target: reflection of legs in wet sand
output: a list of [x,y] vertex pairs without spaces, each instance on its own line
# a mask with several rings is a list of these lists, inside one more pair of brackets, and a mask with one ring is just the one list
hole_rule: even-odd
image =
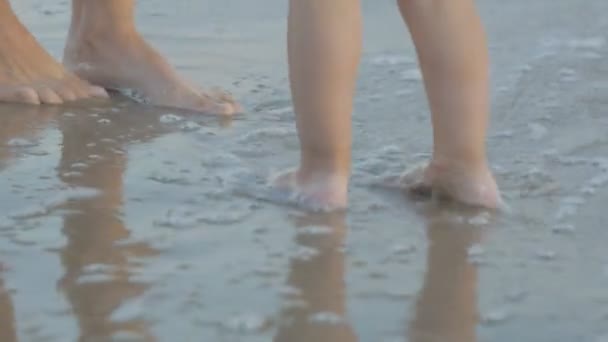
[[182,79],[160,54],[147,43],[135,29],[134,18],[134,0],[105,0],[101,1],[73,0],[73,17],[63,63],[80,78],[67,71],[46,52],[15,16],[7,0],[0,0],[0,37],[4,43],[0,46],[0,102],[16,102],[34,104],[46,103],[55,104],[93,96],[108,96],[104,90],[89,83],[108,88],[130,88],[146,98],[150,104],[223,114],[233,114],[237,109],[234,101],[224,94],[209,95],[195,88]]
[[5,342],[17,342],[17,337],[15,329],[15,324],[14,311],[10,295],[4,288],[2,278],[2,265],[0,262],[0,341]]
[[[130,233],[121,220],[122,198],[123,193],[122,176],[125,166],[125,158],[115,151],[121,147],[113,143],[100,140],[107,138],[114,140],[120,133],[104,135],[92,122],[91,127],[81,127],[87,124],[69,126],[65,125],[62,129],[64,136],[63,153],[59,171],[64,182],[71,186],[94,188],[102,192],[101,196],[90,199],[83,199],[70,203],[67,208],[73,212],[65,215],[63,231],[68,241],[60,253],[66,272],[60,283],[61,290],[66,293],[79,323],[82,341],[97,340],[108,340],[115,333],[120,331],[133,333],[151,340],[145,324],[134,317],[128,317],[126,321],[114,322],[111,318],[112,313],[127,301],[140,295],[146,290],[146,285],[130,280],[130,271],[129,258],[150,256],[156,253],[145,244],[117,244],[121,239],[128,238]],[[103,273],[108,279],[95,279],[91,281],[82,281],[89,272]],[[71,164],[84,162],[89,164],[87,168],[74,173]],[[101,155],[101,160],[87,160],[88,155]]]
[[[402,179],[406,186],[418,192],[435,191],[467,204],[494,207],[499,204],[498,191],[486,161],[485,139],[488,116],[488,59],[484,33],[473,0],[400,0],[399,4],[416,46],[431,109],[434,134],[433,158],[429,165],[412,180],[412,173]],[[282,175],[276,180],[277,186],[299,195],[303,201],[314,202],[334,207],[345,206],[350,163],[351,133],[351,117],[355,79],[361,48],[361,13],[359,0],[291,0],[289,18],[289,61],[294,105],[301,146],[301,158],[299,170]]]
[[[10,148],[7,148],[7,142],[14,138],[32,138],[36,136],[37,128],[43,127],[45,122],[54,112],[54,108],[27,107],[17,111],[8,110],[0,112],[0,177],[3,170],[14,156],[11,152]],[[10,294],[4,286],[3,272],[7,269],[0,259],[0,342],[17,342],[16,325],[13,306]]]
[[441,341],[464,342],[473,342],[477,340],[476,333],[478,319],[477,312],[477,268],[468,261],[468,248],[476,243],[480,233],[478,229],[461,223],[448,222],[449,220],[433,219],[427,230],[429,242],[427,261],[427,271],[423,287],[416,306],[415,317],[410,325],[408,342],[437,342]]
[[342,215],[323,217],[306,217],[296,224],[299,228],[324,226],[330,229],[331,233],[327,234],[298,236],[298,242],[300,246],[314,249],[320,253],[308,260],[295,260],[291,262],[288,282],[288,286],[297,290],[297,295],[292,295],[281,313],[279,331],[273,340],[276,342],[306,342],[310,341],[321,342],[353,342],[358,341],[350,326],[345,323],[336,324],[319,322],[315,322],[314,315],[320,313],[331,313],[344,318],[346,313],[346,293],[344,281],[345,274],[344,255],[340,248],[345,238],[346,226]]

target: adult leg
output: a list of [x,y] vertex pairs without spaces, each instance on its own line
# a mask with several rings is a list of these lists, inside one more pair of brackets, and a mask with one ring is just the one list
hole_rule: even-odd
[[233,100],[224,95],[211,95],[202,92],[180,77],[171,65],[151,46],[143,38],[136,29],[134,20],[135,0],[73,0],[73,8],[75,12],[64,54],[64,64],[78,75],[92,83],[106,88],[123,89],[131,89],[143,96],[150,104],[223,114],[232,114],[238,109]]
[[480,19],[476,11],[474,0],[398,0],[399,6],[413,38],[417,51],[432,115],[434,138],[433,158],[421,179],[414,179],[411,174],[403,176],[405,181],[416,183],[415,187],[431,188],[463,203],[494,208],[500,205],[500,199],[497,187],[486,160],[485,142],[489,110],[488,54],[485,36]]
[[301,155],[299,168],[278,177],[275,181],[277,187],[298,196],[299,200],[310,206],[326,208],[334,208],[345,207],[347,200],[347,190],[351,158],[351,117],[357,70],[361,51],[361,35],[362,25],[360,4],[358,0],[290,0],[288,32],[288,49],[290,80],[297,126],[301,147]]
[[88,83],[79,79],[64,69],[62,65],[54,60],[20,22],[14,13],[8,0],[0,0],[0,49],[0,102],[12,102],[32,104],[58,104],[68,101],[95,96],[107,97],[106,92],[101,88],[92,86]]

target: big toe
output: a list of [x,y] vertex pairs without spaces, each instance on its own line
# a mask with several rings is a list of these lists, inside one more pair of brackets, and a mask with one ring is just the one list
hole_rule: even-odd
[[104,88],[98,86],[90,85],[88,88],[89,93],[91,97],[100,98],[109,98],[109,94],[107,92]]

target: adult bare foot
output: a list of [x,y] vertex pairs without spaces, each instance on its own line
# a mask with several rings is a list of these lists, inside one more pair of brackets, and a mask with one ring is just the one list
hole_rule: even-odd
[[38,42],[17,19],[7,2],[0,1],[0,62],[0,102],[6,102],[32,104],[56,104],[91,97],[107,97],[105,90],[80,79],[66,70],[47,53]]
[[420,165],[405,171],[399,180],[398,185],[410,192],[415,194],[430,195],[437,195],[449,198],[467,205],[496,209],[504,208],[504,204],[501,198],[496,182],[489,168],[485,165],[474,167],[464,164],[432,161],[427,165]]
[[326,212],[345,209],[347,204],[348,175],[321,172],[312,174],[305,174],[297,170],[291,170],[280,174],[271,181],[273,186],[276,191],[280,192],[282,198],[291,204],[315,211],[322,211]]
[[80,77],[92,83],[108,89],[128,90],[133,92],[145,102],[153,105],[178,108],[224,115],[232,115],[241,109],[230,96],[224,93],[206,93],[198,89],[182,78],[167,61],[134,30],[118,34],[113,32],[87,32],[83,30],[78,34],[70,37],[66,46],[64,57],[64,65]]

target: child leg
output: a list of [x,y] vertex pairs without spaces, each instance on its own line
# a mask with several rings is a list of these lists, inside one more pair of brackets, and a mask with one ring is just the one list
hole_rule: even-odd
[[[421,179],[416,180],[416,186],[431,188],[464,203],[494,208],[501,204],[497,187],[486,160],[485,143],[489,109],[488,54],[484,31],[473,0],[399,0],[399,7],[412,35],[417,51],[432,115],[433,133],[433,158]],[[405,175],[404,180],[412,182],[412,175]]]
[[300,165],[297,169],[283,174],[274,181],[278,188],[297,196],[304,204],[316,207],[333,208],[345,207],[347,200],[347,190],[351,158],[351,116],[357,71],[361,50],[361,8],[358,0],[291,0],[289,13],[288,42],[289,68],[292,94],[301,149]]

